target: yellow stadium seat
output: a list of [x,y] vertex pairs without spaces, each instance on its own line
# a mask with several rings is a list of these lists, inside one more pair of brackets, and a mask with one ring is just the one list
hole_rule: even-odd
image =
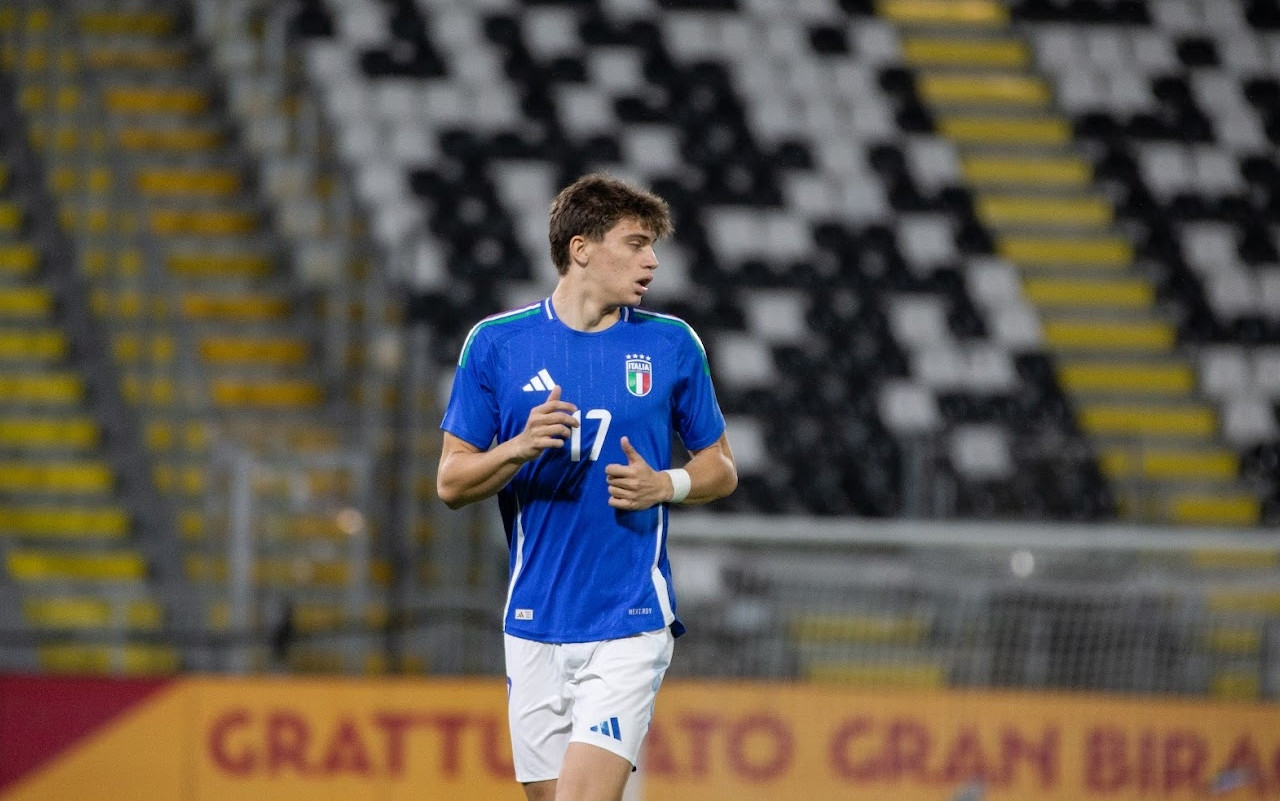
[[1005,68],[1020,69],[1029,65],[1030,61],[1028,47],[1020,40],[1011,38],[978,40],[916,36],[909,36],[904,39],[902,46],[903,55],[908,64],[918,67],[936,66],[986,68]]
[[946,681],[946,670],[938,664],[898,662],[889,664],[866,663],[847,661],[816,661],[808,666],[805,672],[808,679],[814,682],[862,687],[875,687],[929,689],[942,687]]
[[152,422],[147,424],[145,432],[146,441],[149,447],[156,450],[167,450],[178,446],[189,451],[204,451],[208,444],[208,434],[203,423],[195,422],[177,426],[167,422]]
[[87,449],[97,446],[100,441],[100,431],[96,422],[86,418],[47,418],[20,416],[8,416],[0,418],[0,449]]
[[48,9],[40,8],[31,9],[24,12],[9,6],[0,12],[0,32],[24,31],[28,33],[42,33],[48,30],[52,17]]
[[1261,517],[1261,503],[1253,494],[1235,493],[1214,494],[1202,492],[1178,494],[1171,501],[1171,517],[1176,522],[1192,525],[1221,526],[1257,526]]
[[270,274],[274,265],[269,257],[255,254],[231,254],[188,253],[172,255],[168,261],[168,269],[178,275],[196,278],[219,277],[260,277]]
[[146,578],[146,563],[140,555],[131,551],[121,551],[102,553],[74,553],[28,550],[11,550],[6,555],[6,563],[10,574],[15,580],[24,581],[74,580],[85,581],[138,582]]
[[109,492],[114,485],[114,477],[110,468],[103,462],[86,460],[41,462],[2,460],[0,464],[0,492],[35,492],[73,494],[99,494]]
[[1070,142],[1072,134],[1069,124],[1061,120],[1042,117],[1025,118],[998,116],[955,115],[942,117],[937,124],[941,133],[962,144],[1027,145],[1062,146]]
[[143,194],[157,196],[207,195],[216,196],[225,196],[234,194],[242,188],[242,182],[236,171],[221,169],[206,169],[202,170],[169,168],[150,168],[140,170],[137,175],[137,186]]
[[174,209],[164,209],[150,212],[150,224],[152,232],[161,235],[229,236],[229,235],[251,233],[259,227],[259,220],[256,213],[230,210],[204,210],[198,211]]
[[806,614],[793,618],[788,630],[793,639],[810,643],[819,642],[909,643],[922,641],[928,629],[927,622],[919,617],[905,615],[829,614]]
[[1195,375],[1189,366],[1179,363],[1157,364],[1123,361],[1081,361],[1064,359],[1058,370],[1059,383],[1070,392],[1098,392],[1144,394],[1158,394],[1184,396],[1193,390],[1195,385]]
[[990,0],[878,0],[875,7],[877,15],[903,25],[922,24],[945,26],[1001,27],[1008,24],[1010,17],[1008,9],[1001,3]]
[[122,127],[117,136],[119,146],[127,150],[154,151],[158,150],[177,151],[210,151],[220,146],[224,138],[220,131],[201,128],[182,128],[176,129],[136,127]]
[[1092,181],[1092,168],[1086,161],[1078,157],[1003,156],[966,156],[961,159],[962,172],[967,182],[976,185],[1007,185],[1069,187],[1085,187]]
[[969,74],[929,73],[918,77],[918,91],[924,101],[930,104],[984,105],[1038,108],[1046,106],[1052,97],[1043,79],[1020,75],[975,73]]
[[217,319],[247,321],[254,320],[265,321],[282,319],[290,313],[291,305],[287,299],[268,295],[247,294],[235,295],[219,295],[196,293],[188,293],[183,296],[181,303],[184,314],[193,319]]
[[[308,632],[338,628],[350,624],[347,610],[344,604],[307,601],[303,601],[293,605],[292,618],[297,630]],[[217,602],[210,605],[208,611],[208,618],[210,626],[217,629],[227,629],[230,624],[230,608],[226,602]],[[385,605],[375,603],[368,606],[358,622],[374,628],[380,628],[386,624],[388,617]]]
[[134,600],[115,602],[98,597],[63,596],[26,599],[23,604],[23,618],[31,625],[45,628],[86,629],[121,626],[137,629],[154,629],[160,626],[162,618],[160,607],[154,601]]
[[153,471],[153,477],[156,487],[164,492],[175,492],[188,495],[202,495],[206,488],[204,471],[197,467],[189,467],[176,468],[172,465],[161,464],[156,466]]
[[187,53],[181,50],[162,46],[138,47],[117,47],[103,46],[89,48],[86,55],[86,61],[92,68],[110,70],[130,69],[146,71],[173,70],[185,68],[191,61]]
[[0,232],[7,232],[12,233],[16,231],[21,227],[24,217],[23,211],[16,203],[8,202],[0,202]]
[[1218,670],[1213,676],[1210,683],[1210,695],[1215,698],[1226,700],[1253,700],[1260,697],[1261,689],[1261,679],[1258,670],[1234,670]]
[[[1215,612],[1238,612],[1269,615],[1280,615],[1280,589],[1230,589],[1213,589],[1206,593],[1206,604],[1209,610]],[[1274,560],[1275,554],[1270,554]]]
[[1215,448],[1191,450],[1152,446],[1137,453],[1121,448],[1105,448],[1100,455],[1100,467],[1108,477],[1119,479],[1138,477],[1157,479],[1216,481],[1231,481],[1239,476],[1239,457],[1231,451]]
[[199,347],[202,358],[212,363],[249,363],[279,365],[297,365],[305,362],[308,357],[308,347],[305,341],[293,339],[226,337],[206,337],[200,343]]
[[122,362],[134,362],[141,360],[153,363],[170,363],[176,355],[176,343],[172,335],[153,335],[145,344],[137,334],[121,334],[114,337],[112,351],[116,359]]
[[65,151],[77,149],[83,149],[98,154],[105,149],[107,139],[104,131],[99,128],[80,128],[63,125],[52,129],[36,122],[28,127],[28,137],[33,146],[41,150]]
[[1133,260],[1133,249],[1131,243],[1119,238],[1106,237],[1098,238],[1031,236],[1002,236],[997,243],[997,250],[1000,255],[1016,263],[1027,265],[1069,265],[1073,266],[1120,269],[1130,266]]
[[39,646],[39,659],[42,670],[52,673],[87,674],[122,674],[128,676],[162,675],[176,672],[180,666],[180,660],[176,651],[168,646],[132,644],[115,646],[61,643]]
[[1098,229],[1110,226],[1113,220],[1112,208],[1106,201],[1094,197],[1071,198],[1061,198],[1015,195],[988,195],[979,195],[976,202],[976,211],[981,221],[992,226],[1035,226],[1043,228],[1091,228]]
[[[1280,550],[1199,548],[1191,551],[1188,557],[1189,564],[1198,569],[1222,569],[1236,571],[1257,569],[1270,570],[1280,567]],[[1276,609],[1280,612],[1280,594],[1276,595],[1277,604]]]
[[29,113],[50,109],[61,111],[70,111],[78,108],[83,98],[78,87],[66,86],[60,88],[54,92],[47,91],[44,86],[27,86],[20,92],[19,103],[22,110]]
[[34,271],[39,261],[39,254],[33,246],[24,244],[10,244],[0,246],[0,273],[12,275],[26,275]]
[[[269,557],[259,559],[253,568],[253,578],[258,583],[277,586],[343,586],[347,584],[350,576],[349,563],[343,560],[319,560],[302,558]],[[201,582],[226,582],[229,568],[224,557],[192,555],[186,558],[186,573],[190,580]],[[390,570],[385,560],[375,560],[370,566],[370,581],[383,586],[389,580]]]
[[65,48],[53,53],[47,48],[38,44],[29,44],[20,52],[8,45],[0,45],[0,65],[7,70],[17,70],[31,73],[55,70],[68,73],[76,69],[79,62],[72,50]]
[[123,510],[112,507],[92,507],[18,506],[0,506],[0,530],[11,536],[65,539],[118,539],[127,535],[130,527],[129,517]]
[[116,251],[110,251],[98,248],[88,248],[81,252],[81,267],[86,275],[96,278],[103,277],[113,273],[122,277],[139,275],[143,267],[142,253],[135,248],[126,248]]
[[1262,643],[1262,633],[1257,627],[1237,625],[1218,625],[1209,630],[1205,636],[1205,644],[1210,650],[1220,654],[1235,655],[1251,655],[1259,653]]
[[1032,277],[1023,282],[1024,293],[1031,302],[1042,307],[1111,308],[1145,309],[1151,307],[1155,300],[1155,288],[1146,279],[1132,278],[1084,278],[1062,279]]
[[79,403],[83,396],[83,383],[78,375],[66,373],[44,373],[27,375],[11,374],[0,374],[0,402],[36,405],[73,405]]
[[132,404],[143,404],[165,406],[172,404],[177,396],[175,385],[172,379],[165,377],[140,377],[136,375],[125,375],[121,383],[121,391],[127,401]]
[[182,88],[137,87],[117,87],[106,90],[104,100],[106,107],[113,112],[137,114],[199,114],[207,110],[210,104],[208,94],[198,90]]
[[1139,436],[1148,435],[1189,438],[1201,438],[1210,436],[1217,431],[1217,418],[1211,407],[1199,405],[1165,407],[1153,405],[1129,404],[1088,403],[1081,406],[1078,416],[1081,427],[1087,432],[1097,434],[1115,434]]
[[220,379],[212,381],[211,396],[216,406],[224,407],[244,406],[265,408],[274,407],[297,407],[318,405],[323,399],[323,391],[318,383],[304,380],[255,380]]
[[121,291],[115,293],[100,289],[96,289],[92,291],[91,304],[94,313],[100,317],[112,317],[124,319],[131,319],[139,317],[144,311],[146,304],[146,299],[141,292],[131,290]]
[[172,14],[160,12],[100,11],[94,11],[80,15],[80,29],[82,33],[92,36],[99,35],[128,35],[154,37],[162,36],[172,33],[177,25]]
[[49,361],[61,359],[67,355],[68,349],[67,337],[61,332],[54,330],[35,331],[13,330],[0,330],[0,361]]
[[1053,347],[1061,349],[1126,352],[1141,351],[1152,353],[1168,353],[1176,342],[1176,331],[1171,324],[1160,321],[1117,322],[1084,320],[1055,320],[1044,323],[1044,337],[1046,342]]

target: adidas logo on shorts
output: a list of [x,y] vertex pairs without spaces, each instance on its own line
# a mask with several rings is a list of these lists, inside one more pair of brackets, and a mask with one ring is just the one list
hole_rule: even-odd
[[619,723],[617,717],[611,717],[610,719],[590,727],[590,731],[608,736],[620,741],[621,737]]

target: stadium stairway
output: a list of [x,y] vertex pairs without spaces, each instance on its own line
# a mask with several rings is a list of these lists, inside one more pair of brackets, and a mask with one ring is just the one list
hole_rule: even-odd
[[[287,268],[287,255],[211,72],[203,59],[184,11],[177,4],[85,2],[31,4],[26,20],[9,17],[25,34],[15,38],[14,76],[30,139],[42,158],[63,226],[75,243],[81,270],[91,288],[93,310],[108,331],[123,394],[140,419],[157,489],[174,503],[188,579],[203,616],[200,628],[229,626],[227,472],[216,459],[224,444],[292,464],[291,470],[256,470],[251,480],[258,559],[251,572],[257,591],[291,610],[295,631],[378,620],[376,603],[355,612],[350,605],[352,585],[386,580],[386,564],[375,560],[366,572],[347,558],[352,527],[334,512],[355,505],[352,475],[322,457],[351,441],[341,422],[351,417],[346,400],[323,381],[320,310],[314,296],[299,289]],[[295,667],[365,669],[366,659],[341,647],[293,651]],[[91,671],[97,666],[86,661],[74,666]]]
[[1074,142],[1072,126],[1057,113],[1048,83],[1036,72],[1028,45],[1011,25],[1008,8],[996,0],[882,0],[876,12],[900,28],[906,64],[914,70],[916,91],[934,116],[937,130],[956,144],[978,218],[994,235],[997,255],[1018,267],[1026,294],[1041,316],[1045,346],[1056,358],[1058,379],[1075,406],[1077,424],[1094,441],[1103,473],[1111,481],[1121,516],[1141,521],[1207,525],[1257,525],[1260,512],[1259,496],[1239,478],[1239,457],[1220,440],[1215,408],[1197,396],[1194,369],[1177,350],[1176,328],[1158,306],[1154,284],[1135,267],[1133,246],[1114,225],[1112,205],[1094,185],[1091,167]]
[[[0,152],[0,383],[0,630],[5,640],[0,660],[5,669],[27,671],[83,671],[133,674],[171,671],[177,664],[176,651],[153,637],[170,612],[156,590],[163,568],[146,535],[160,534],[163,515],[157,512],[143,472],[135,469],[137,440],[107,405],[120,399],[104,391],[86,340],[95,334],[84,310],[75,308],[75,290],[47,236],[57,223],[43,218],[47,198],[33,182],[12,84],[0,76]],[[20,22],[13,14],[0,12],[0,34],[8,42]],[[7,46],[2,50],[5,72],[13,70],[16,52]],[[46,19],[38,15],[20,24],[39,30]],[[30,53],[32,66],[43,67],[39,57]]]

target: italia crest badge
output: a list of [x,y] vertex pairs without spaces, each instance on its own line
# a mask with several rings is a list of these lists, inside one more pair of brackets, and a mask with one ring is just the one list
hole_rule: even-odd
[[632,395],[638,397],[645,397],[652,389],[652,361],[649,356],[638,354],[628,354],[626,361],[626,374],[627,388]]

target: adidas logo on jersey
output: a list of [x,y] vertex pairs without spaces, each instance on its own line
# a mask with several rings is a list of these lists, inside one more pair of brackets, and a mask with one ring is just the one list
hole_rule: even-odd
[[523,385],[522,390],[525,392],[549,392],[555,385],[554,380],[546,369],[542,368],[537,374],[533,376],[529,382]]
[[621,737],[619,724],[617,716],[611,718],[596,725],[590,727],[590,731],[614,738],[615,739],[621,741]]

